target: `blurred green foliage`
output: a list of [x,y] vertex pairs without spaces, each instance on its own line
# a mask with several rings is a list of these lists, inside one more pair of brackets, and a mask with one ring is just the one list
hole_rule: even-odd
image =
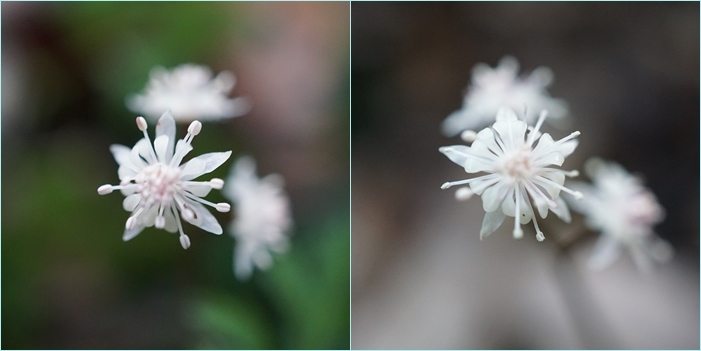
[[[127,95],[141,92],[154,65],[171,68],[186,62],[206,64],[216,72],[230,68],[232,44],[245,35],[247,4],[214,2],[69,2],[37,4],[44,12],[42,25],[56,34],[53,44],[33,49],[31,63],[36,69],[30,86],[40,89],[34,100],[39,113],[36,129],[27,131],[17,143],[3,133],[2,212],[2,347],[11,349],[98,348],[202,348],[243,349],[296,348],[307,349],[350,348],[350,253],[348,183],[345,178],[329,187],[336,189],[325,198],[316,195],[317,204],[300,212],[315,215],[296,218],[289,253],[277,256],[274,266],[267,272],[256,271],[250,281],[236,281],[232,269],[233,239],[226,233],[232,214],[214,213],[226,231],[222,237],[206,233],[186,223],[183,230],[191,236],[192,247],[184,252],[174,234],[149,228],[127,244],[120,239],[128,213],[123,210],[121,194],[97,195],[97,186],[117,182],[117,166],[107,147],[114,142],[131,147],[141,137],[124,102]],[[236,135],[247,131],[232,130],[227,123],[206,124],[195,141],[193,155],[232,149],[232,158],[210,176],[226,178],[233,159],[248,149]],[[346,99],[333,99],[342,118],[348,119]],[[216,190],[206,197],[213,202],[226,201]],[[179,124],[176,137],[183,138],[186,127]],[[347,129],[336,131],[346,141]],[[7,148],[9,142],[20,147]]]

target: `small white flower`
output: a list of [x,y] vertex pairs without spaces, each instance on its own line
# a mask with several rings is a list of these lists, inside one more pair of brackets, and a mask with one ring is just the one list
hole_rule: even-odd
[[521,79],[517,76],[519,68],[518,60],[510,56],[505,56],[500,61],[498,66],[494,70],[484,63],[477,64],[472,71],[472,83],[464,97],[462,108],[449,115],[442,123],[442,133],[447,136],[454,136],[468,129],[478,129],[493,123],[495,115],[500,107],[507,106],[519,112],[526,104],[533,113],[524,115],[525,122],[529,124],[534,120],[538,111],[547,110],[552,118],[561,118],[567,115],[568,111],[567,105],[563,100],[552,98],[545,89],[553,82],[554,73],[547,67],[536,68],[526,79]]
[[223,193],[235,204],[235,219],[230,226],[230,231],[236,240],[234,262],[234,270],[237,277],[242,280],[250,277],[255,266],[263,270],[269,268],[272,264],[272,258],[268,250],[279,253],[285,252],[290,244],[286,233],[292,225],[292,221],[289,201],[283,190],[284,181],[280,175],[273,174],[260,179],[256,176],[256,167],[254,159],[248,155],[238,159],[233,166]]
[[159,119],[156,128],[156,137],[152,146],[147,131],[147,123],[143,117],[137,117],[136,124],[145,136],[131,149],[122,145],[114,144],[109,147],[119,166],[118,171],[120,185],[104,185],[98,188],[98,194],[103,195],[118,189],[126,196],[123,202],[124,209],[132,213],[126,222],[123,240],[127,241],[138,235],[144,228],[153,226],[174,233],[179,230],[181,246],[186,250],[190,245],[189,237],[183,232],[180,216],[186,221],[206,231],[216,234],[222,234],[222,229],[216,219],[202,204],[213,207],[220,212],[228,212],[231,206],[226,203],[213,203],[203,199],[212,189],[222,189],[224,182],[216,177],[209,181],[196,181],[192,180],[217,168],[230,157],[232,151],[202,154],[181,165],[181,161],[193,148],[191,144],[194,137],[200,132],[202,125],[199,121],[192,122],[184,139],[179,140],[175,144],[175,122],[168,110]]
[[589,228],[602,232],[588,263],[591,269],[601,270],[607,267],[618,258],[622,247],[628,248],[638,268],[643,272],[650,271],[652,260],[662,262],[669,260],[673,254],[671,245],[656,235],[651,227],[664,220],[664,210],[658,203],[654,194],[642,185],[642,180],[631,175],[618,164],[604,161],[598,158],[592,158],[585,163],[585,171],[593,181],[593,186],[582,182],[570,182],[569,186],[582,192],[586,197],[582,202],[570,204],[574,210],[585,215],[586,219],[585,223]]
[[[550,166],[561,166],[567,156],[571,154],[578,144],[578,140],[571,140],[581,133],[575,132],[555,142],[549,134],[540,134],[539,130],[547,115],[546,111],[542,112],[534,128],[528,127],[526,123],[518,119],[513,110],[507,107],[498,110],[495,122],[491,128],[486,128],[474,135],[474,141],[471,146],[458,145],[439,148],[442,153],[469,173],[485,172],[489,174],[465,180],[445,183],[441,188],[445,189],[455,185],[470,184],[456,192],[456,197],[462,200],[470,198],[474,194],[481,195],[486,213],[479,237],[484,238],[498,228],[507,216],[514,217],[513,238],[521,238],[523,234],[520,226],[532,220],[537,234],[536,238],[540,241],[544,240],[544,235],[540,230],[534,216],[534,209],[528,197],[533,201],[541,217],[545,219],[550,209],[563,220],[569,222],[571,218],[567,205],[558,195],[562,190],[580,199],[582,194],[563,187],[565,176],[577,176],[577,171],[564,171]],[[533,146],[537,139],[539,144]]]
[[221,72],[213,80],[211,70],[205,66],[190,64],[185,64],[175,68],[170,72],[162,67],[154,67],[150,73],[150,78],[143,95],[135,95],[128,98],[127,103],[128,108],[136,113],[140,113],[154,120],[165,110],[170,108],[172,113],[177,120],[189,122],[196,119],[205,120],[216,120],[243,115],[250,110],[250,105],[246,98],[239,97],[231,100],[226,96],[233,88],[235,84],[235,76],[227,71]]

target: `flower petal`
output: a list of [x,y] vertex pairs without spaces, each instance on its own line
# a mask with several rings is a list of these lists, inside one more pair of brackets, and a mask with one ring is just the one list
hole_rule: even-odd
[[451,146],[443,147],[439,148],[439,152],[443,153],[447,157],[452,161],[458,165],[462,167],[464,166],[465,162],[469,157],[470,149],[468,146],[462,145],[453,145]]
[[[536,178],[534,182],[546,190],[552,200],[558,197],[561,190],[562,189],[550,183]],[[549,172],[544,170],[541,175],[545,178],[550,180],[553,182],[562,186],[565,180],[565,175],[561,172],[557,171],[553,171]]]
[[135,172],[139,170],[132,164],[130,159],[131,149],[126,146],[118,144],[113,144],[110,146],[110,150],[113,156],[120,167],[125,167]]
[[482,226],[480,232],[480,239],[482,239],[495,231],[503,222],[506,216],[501,210],[497,210],[492,212],[487,212],[484,217]]
[[608,236],[603,235],[598,239],[593,252],[589,258],[587,263],[590,269],[598,271],[607,267],[619,257],[620,253],[620,244]]
[[148,155],[147,151],[150,146],[148,142],[145,138],[141,138],[132,149],[130,153],[130,159],[131,163],[137,167],[139,171],[148,165],[148,161],[150,158],[150,156],[144,156],[144,154]]
[[[525,134],[527,127],[526,123],[518,120],[512,109],[506,109],[507,113],[501,114],[504,116],[502,121],[498,121],[494,123],[493,128],[498,132],[499,136],[508,150],[513,150],[519,145],[524,143]],[[503,112],[501,108],[499,112]],[[499,120],[499,114],[497,118]]]
[[145,227],[141,225],[137,224],[136,224],[132,230],[126,230],[123,234],[123,241],[128,241],[132,239],[137,236],[140,232],[142,232]]
[[571,217],[569,209],[566,203],[563,199],[562,197],[559,197],[554,200],[555,202],[558,206],[555,208],[551,208],[551,211],[557,215],[560,219],[567,223],[571,223]]
[[475,139],[472,145],[473,152],[478,155],[486,157],[490,159],[496,159],[496,155],[502,155],[503,151],[498,145],[495,140],[495,135],[491,128],[485,128],[476,134]]
[[174,166],[179,166],[182,161],[183,158],[193,149],[192,145],[188,143],[181,139],[177,142],[175,149],[175,153],[173,157],[175,160]]
[[205,166],[203,171],[198,175],[193,178],[195,178],[200,175],[205,174],[211,172],[220,166],[227,161],[230,156],[232,152],[230,150],[225,152],[215,152],[204,154],[194,158],[191,160],[199,160],[204,162]]
[[485,189],[490,186],[499,181],[499,175],[493,174],[490,174],[482,176],[473,179],[469,184],[470,188],[478,195],[482,195]]
[[538,140],[537,144],[533,150],[533,156],[536,157],[542,156],[544,154],[549,152],[549,151],[545,149],[549,148],[554,142],[554,141],[549,133],[543,133]]
[[120,166],[118,169],[118,177],[121,181],[128,178],[132,178],[138,173],[127,166],[125,164],[124,166]]
[[192,182],[194,183],[189,183],[184,185],[184,189],[189,192],[196,196],[201,197],[205,197],[212,189],[211,185],[207,182]]
[[168,155],[168,151],[171,150],[172,155],[172,147],[168,148],[170,141],[169,137],[165,135],[161,135],[156,138],[154,142],[154,148],[159,162],[165,164],[169,163]]
[[134,211],[134,210],[139,203],[141,199],[141,195],[139,194],[132,194],[128,196],[123,200],[123,207],[125,211],[130,212]]
[[509,186],[500,181],[493,186],[488,188],[484,191],[482,195],[483,205],[483,209],[487,212],[492,212],[498,209],[502,202],[506,196],[509,190]]
[[181,171],[180,175],[180,179],[184,181],[190,180],[195,178],[203,174],[206,166],[205,162],[197,158],[194,158],[189,161],[181,166],[180,167]]
[[156,126],[156,138],[164,135],[168,137],[168,142],[166,150],[166,163],[169,163],[172,159],[175,140],[176,125],[175,121],[170,112],[170,109],[167,109],[162,115],[159,119]]
[[253,269],[253,263],[251,257],[251,251],[246,248],[243,243],[237,242],[235,247],[234,264],[234,271],[236,276],[239,280],[243,280],[247,279],[251,276]]
[[574,152],[574,151],[578,145],[579,141],[578,139],[574,139],[565,142],[560,145],[558,149],[560,149],[558,151],[565,157],[567,157]]
[[189,200],[188,199],[187,203],[195,213],[195,218],[191,221],[187,221],[190,223],[206,231],[219,235],[223,232],[222,228],[214,216],[200,203]]
[[441,129],[444,136],[449,137],[455,136],[465,130],[471,129],[477,127],[478,118],[468,110],[463,108],[463,109],[455,111],[448,116],[441,124]]
[[165,209],[163,215],[165,220],[165,224],[164,229],[169,232],[172,233],[176,233],[178,230],[178,225],[176,221],[177,220],[172,212],[176,210],[172,204],[171,206]]
[[154,226],[155,222],[155,219],[158,213],[158,206],[151,206],[143,213],[139,216],[139,218],[140,222],[143,226],[148,227]]

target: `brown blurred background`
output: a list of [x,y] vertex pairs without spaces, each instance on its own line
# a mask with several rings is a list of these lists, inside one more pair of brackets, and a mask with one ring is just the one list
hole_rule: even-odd
[[[355,2],[351,4],[352,150],[352,348],[534,349],[699,348],[699,3],[651,2],[600,3],[462,2],[421,3],[381,2]],[[483,241],[478,240],[483,214],[481,199],[456,202],[452,190],[440,190],[441,183],[470,177],[437,151],[440,146],[462,143],[458,138],[444,138],[440,133],[440,121],[459,108],[474,65],[482,61],[494,67],[504,54],[517,57],[524,75],[539,66],[548,66],[556,73],[550,94],[568,101],[572,120],[566,130],[546,129],[556,140],[574,130],[581,130],[580,146],[562,167],[582,170],[583,162],[593,155],[616,161],[632,172],[643,176],[668,214],[655,231],[675,247],[676,258],[647,278],[638,273],[626,252],[609,270],[594,274],[583,266],[597,234],[584,230],[579,214],[568,226],[552,215],[541,225],[547,240],[538,244],[531,225],[522,241],[512,240],[508,223]]]

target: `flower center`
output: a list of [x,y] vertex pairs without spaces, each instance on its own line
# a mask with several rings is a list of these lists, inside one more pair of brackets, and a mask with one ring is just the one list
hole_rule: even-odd
[[522,145],[522,146],[506,154],[502,158],[501,167],[497,170],[501,173],[517,180],[519,179],[530,178],[532,174],[531,159],[531,149],[526,145]]
[[180,170],[176,167],[172,167],[159,163],[145,167],[136,177],[135,183],[141,186],[141,193],[142,199],[147,206],[159,203],[166,205],[172,201],[174,195],[180,190]]

